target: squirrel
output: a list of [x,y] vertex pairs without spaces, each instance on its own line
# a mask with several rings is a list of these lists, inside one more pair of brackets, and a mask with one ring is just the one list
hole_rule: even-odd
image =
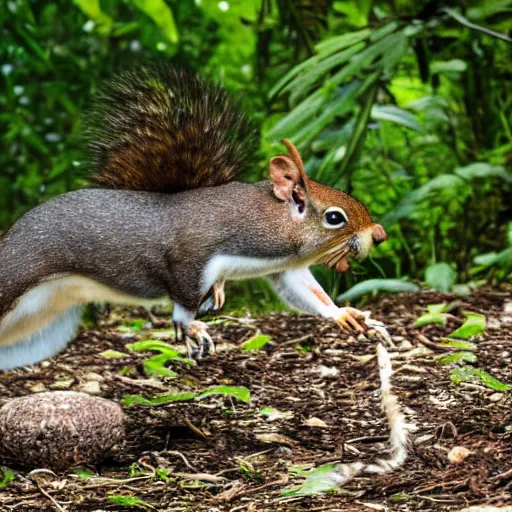
[[282,299],[294,308],[335,320],[344,329],[363,330],[365,317],[358,309],[338,307],[314,278],[308,267],[319,262],[344,273],[349,268],[348,257],[365,258],[372,246],[387,239],[383,227],[373,222],[364,204],[343,192],[308,179],[300,154],[289,140],[282,141],[288,152],[269,159],[269,179],[255,183],[237,182],[239,172],[255,164],[251,124],[223,90],[194,74],[169,67],[148,67],[123,73],[110,81],[99,93],[88,119],[91,154],[100,188],[86,188],[59,195],[30,210],[17,221],[0,242],[0,370],[32,364],[56,354],[75,337],[81,318],[81,308],[90,301],[131,304],[168,297],[174,302],[172,320],[181,339],[185,339],[189,354],[216,350],[205,324],[194,318],[203,303],[210,297],[218,310],[224,303],[224,281],[266,276]]

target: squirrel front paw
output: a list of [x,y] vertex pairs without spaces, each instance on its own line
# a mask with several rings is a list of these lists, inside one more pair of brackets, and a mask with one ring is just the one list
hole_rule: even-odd
[[339,308],[339,313],[335,320],[340,327],[345,330],[356,330],[360,332],[364,332],[365,328],[361,324],[361,322],[364,326],[366,319],[366,315],[362,312],[354,308],[350,307],[346,307],[342,308]]

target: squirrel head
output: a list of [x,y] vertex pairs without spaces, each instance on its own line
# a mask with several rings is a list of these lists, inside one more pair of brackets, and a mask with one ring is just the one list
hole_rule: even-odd
[[275,157],[270,160],[270,179],[275,197],[288,204],[292,219],[305,232],[302,238],[301,257],[312,262],[323,263],[341,273],[349,269],[347,257],[351,256],[361,260],[367,256],[373,244],[377,245],[388,238],[383,227],[372,220],[368,211],[363,204],[351,196],[339,190],[325,186],[308,179],[300,154],[292,143],[286,139],[281,142],[287,147],[289,154]]

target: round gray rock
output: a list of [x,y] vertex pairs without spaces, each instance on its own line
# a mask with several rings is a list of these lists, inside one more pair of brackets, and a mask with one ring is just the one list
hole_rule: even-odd
[[10,400],[0,410],[0,445],[23,466],[32,468],[45,467],[60,471],[72,466],[99,462],[110,449],[124,438],[124,413],[119,405],[108,400],[73,391],[55,391],[35,394]]

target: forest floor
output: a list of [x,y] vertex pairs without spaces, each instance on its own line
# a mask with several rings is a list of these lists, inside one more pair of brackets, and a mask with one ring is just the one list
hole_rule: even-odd
[[[487,331],[476,342],[476,365],[504,382],[512,382],[512,305],[510,293],[484,291],[464,299],[432,293],[381,298],[368,306],[374,317],[386,323],[395,347],[388,347],[394,365],[393,385],[408,421],[416,425],[407,462],[399,470],[382,476],[361,475],[331,494],[315,496],[284,495],[285,491],[305,481],[295,470],[311,468],[330,462],[372,461],[387,454],[387,422],[380,409],[379,376],[375,355],[376,340],[341,332],[335,324],[315,317],[277,314],[260,318],[235,320],[221,317],[209,329],[219,350],[194,366],[172,364],[179,377],[174,379],[145,376],[142,363],[150,354],[131,351],[125,344],[157,335],[162,337],[170,326],[163,316],[153,328],[141,308],[128,313],[116,310],[101,318],[99,329],[82,329],[76,342],[48,363],[0,374],[0,400],[50,389],[85,390],[116,401],[135,394],[149,398],[169,392],[201,390],[218,385],[245,386],[251,391],[250,404],[223,395],[155,406],[139,405],[123,406],[128,419],[126,442],[90,476],[70,472],[57,475],[42,471],[28,475],[5,456],[1,462],[15,471],[15,478],[0,490],[0,511],[57,510],[77,511],[140,510],[213,512],[298,511],[457,510],[480,504],[499,506],[512,504],[512,392],[498,392],[477,381],[454,384],[449,376],[454,366],[437,363],[436,356],[455,350],[440,344],[441,339],[463,323],[463,310],[486,315]],[[414,324],[428,304],[455,301],[447,326],[427,325],[415,329]],[[262,350],[241,350],[239,345],[259,332],[270,335],[271,340]],[[460,463],[450,462],[448,455],[454,446],[466,447],[471,453]],[[119,504],[120,496],[137,498],[147,503],[129,507],[129,501]],[[121,352],[115,357],[104,357],[107,350]],[[265,408],[274,408],[273,414],[261,414]]]

